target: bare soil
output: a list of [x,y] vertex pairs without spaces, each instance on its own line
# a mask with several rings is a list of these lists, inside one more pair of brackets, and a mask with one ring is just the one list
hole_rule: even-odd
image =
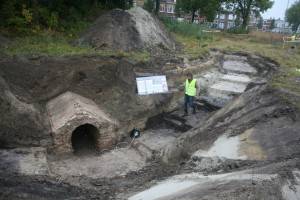
[[[235,98],[224,107],[219,109],[199,100],[199,109],[196,115],[183,116],[182,105],[179,100],[180,92],[164,95],[157,95],[141,98],[136,95],[135,82],[136,74],[154,72],[166,72],[174,85],[181,78],[184,70],[166,69],[164,65],[153,65],[152,71],[149,63],[134,63],[121,58],[83,57],[68,57],[64,58],[2,58],[0,74],[0,111],[7,114],[1,116],[0,127],[1,154],[0,181],[0,199],[126,199],[175,175],[194,173],[210,177],[227,173],[257,174],[257,176],[276,175],[274,180],[247,179],[243,180],[230,179],[225,185],[223,179],[214,183],[208,182],[207,186],[198,185],[193,192],[162,198],[166,199],[271,199],[287,199],[282,190],[286,191],[288,195],[294,195],[293,191],[297,192],[297,178],[293,175],[299,170],[300,140],[300,121],[299,110],[280,98],[283,92],[271,88],[265,83],[252,83],[242,95]],[[124,146],[97,154],[85,156],[68,155],[58,156],[50,153],[52,142],[45,105],[47,101],[66,91],[72,91],[93,100],[113,118],[118,120],[122,125],[119,132],[121,141],[126,142]],[[244,160],[221,158],[212,158],[192,157],[193,153],[198,150],[208,150],[220,136],[225,135],[229,137],[243,136],[243,141],[249,141],[242,152],[248,157]],[[276,70],[276,64],[267,59],[246,54],[252,58],[252,63],[263,76],[271,78],[270,70]],[[43,154],[49,164],[47,170],[37,173],[25,169],[42,159]],[[132,142],[129,137],[129,130],[140,123],[142,128],[142,137]],[[46,149],[44,153],[40,154],[20,149],[36,146]],[[264,156],[259,160],[252,156],[257,147]],[[14,155],[21,158],[8,160],[12,157],[2,155]],[[295,188],[291,191],[285,188]],[[198,66],[193,66],[192,71]]]

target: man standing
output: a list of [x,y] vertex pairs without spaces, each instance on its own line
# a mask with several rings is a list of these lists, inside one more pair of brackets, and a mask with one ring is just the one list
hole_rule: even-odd
[[197,113],[196,112],[196,108],[194,102],[195,97],[197,93],[197,86],[196,79],[193,79],[193,75],[190,73],[188,73],[187,76],[187,78],[185,82],[185,96],[184,107],[185,115],[188,115],[188,109],[190,106],[193,110],[193,114]]

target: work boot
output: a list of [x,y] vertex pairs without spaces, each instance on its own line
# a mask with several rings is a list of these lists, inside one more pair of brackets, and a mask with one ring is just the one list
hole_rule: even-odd
[[193,114],[196,114],[196,109],[194,108],[193,110]]
[[185,108],[184,113],[183,117],[184,116],[188,116],[188,112]]

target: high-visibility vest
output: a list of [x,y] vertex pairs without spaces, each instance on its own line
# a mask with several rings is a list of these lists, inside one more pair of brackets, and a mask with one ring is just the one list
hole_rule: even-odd
[[196,96],[196,79],[193,79],[190,83],[187,78],[185,85],[185,94],[187,94],[189,96]]

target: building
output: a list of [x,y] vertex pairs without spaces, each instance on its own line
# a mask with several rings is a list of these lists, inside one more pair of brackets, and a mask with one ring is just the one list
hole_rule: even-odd
[[167,16],[174,17],[175,17],[175,14],[176,0],[161,0],[160,3],[160,13]]
[[269,31],[271,28],[272,20],[274,19],[265,19],[263,20],[262,31]]
[[250,15],[250,17],[248,25],[248,29],[251,30],[256,30],[258,29],[258,25],[260,21],[261,20],[259,16],[255,16],[257,15],[253,13]]
[[[292,33],[292,31],[291,27],[288,22],[285,21],[280,19],[265,19],[263,20],[263,24],[262,31],[269,31],[279,33]],[[274,27],[271,27],[272,21],[274,21]]]
[[284,31],[286,27],[289,27],[288,22],[287,24],[284,20],[278,19],[277,18],[274,22],[274,27],[271,31],[273,32],[280,33],[286,32]]
[[225,30],[236,27],[235,26],[235,24],[236,16],[231,12],[222,12],[217,15],[213,23],[213,28],[221,29]]
[[[233,12],[227,11],[218,14],[215,19],[213,25],[214,28],[225,30],[231,29],[236,27],[237,21],[243,22],[242,21],[242,19],[239,19],[239,21],[237,17]],[[250,30],[256,29],[259,22],[259,17],[257,17],[253,14],[251,14],[250,17],[248,25],[248,29],[252,29]]]

